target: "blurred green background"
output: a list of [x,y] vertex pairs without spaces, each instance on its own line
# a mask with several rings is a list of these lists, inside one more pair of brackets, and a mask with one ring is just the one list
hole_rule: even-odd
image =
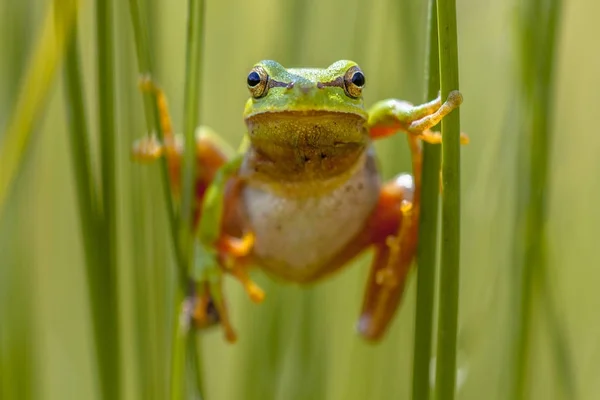
[[[461,108],[462,130],[471,136],[471,144],[462,150],[462,248],[458,353],[460,399],[505,399],[510,365],[512,302],[515,293],[514,272],[515,211],[518,150],[524,138],[519,134],[519,38],[515,30],[519,1],[457,1],[461,90],[466,100]],[[22,387],[21,398],[48,399],[99,399],[82,245],[64,108],[62,74],[58,75],[42,118],[35,122],[34,133],[0,219],[0,394],[10,386]],[[600,37],[599,4],[590,0],[570,0],[563,4],[557,41],[549,177],[546,284],[550,292],[535,291],[529,376],[531,399],[564,399],[560,376],[571,373],[577,399],[600,399],[600,294],[600,253],[596,247],[600,223],[599,136],[593,132],[600,95],[600,52],[594,38]],[[404,301],[385,339],[377,345],[366,344],[353,332],[362,296],[369,254],[330,279],[310,288],[275,282],[257,270],[255,277],[268,294],[263,305],[252,305],[234,281],[226,286],[240,339],[236,345],[225,344],[219,329],[200,335],[206,399],[402,399],[410,397],[415,296],[414,278],[409,284]],[[422,1],[224,1],[207,1],[201,119],[234,145],[243,135],[242,107],[248,95],[245,84],[247,70],[259,59],[274,59],[286,66],[326,66],[339,59],[357,60],[367,77],[366,104],[392,96],[420,103],[424,86],[426,2]],[[168,397],[171,331],[174,311],[175,271],[158,166],[140,166],[129,163],[129,144],[146,133],[141,97],[137,89],[137,65],[127,2],[115,2],[117,90],[119,281],[124,399],[164,399]],[[6,128],[31,51],[49,2],[38,0],[0,0],[0,133]],[[182,130],[187,2],[149,0],[151,44],[158,80],[168,93],[175,126]],[[82,3],[79,24],[88,109],[93,136],[97,135],[94,8],[90,2]],[[377,143],[384,177],[411,168],[404,138],[400,137]],[[567,358],[557,358],[557,343],[566,344]]]

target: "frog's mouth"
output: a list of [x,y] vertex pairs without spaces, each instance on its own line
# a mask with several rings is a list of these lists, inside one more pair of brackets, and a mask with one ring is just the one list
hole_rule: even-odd
[[254,115],[246,119],[250,139],[252,143],[260,146],[299,147],[317,148],[331,146],[344,143],[352,143],[363,144],[367,142],[368,136],[365,126],[366,121],[363,117],[356,114],[336,111],[288,111],[266,112]]
[[257,114],[246,119],[251,146],[250,158],[255,171],[273,178],[282,178],[290,181],[299,181],[332,177],[348,171],[358,160],[368,146],[369,140],[364,118],[359,115],[349,113],[325,111],[282,111]]

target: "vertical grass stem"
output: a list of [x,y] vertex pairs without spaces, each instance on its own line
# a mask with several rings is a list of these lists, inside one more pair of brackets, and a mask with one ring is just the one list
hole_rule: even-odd
[[[439,184],[440,156],[441,150],[440,146],[423,143],[423,162],[421,208],[419,226],[419,243],[417,251],[417,300],[416,307],[413,364],[412,399],[428,400],[430,393],[430,368],[434,307],[435,278],[437,255],[437,234],[439,199]],[[424,101],[429,101],[437,96],[439,88],[439,62],[436,0],[430,0],[428,6],[427,43],[425,69],[426,83]]]
[[[549,159],[552,136],[551,120],[554,85],[553,75],[559,17],[562,4],[561,0],[532,0],[520,4],[518,34],[521,56],[518,85],[520,109],[523,113],[520,122],[520,137],[525,138],[521,142],[517,194],[517,231],[514,254],[516,268],[515,285],[518,291],[515,295],[512,365],[510,369],[513,373],[509,387],[510,398],[517,400],[530,398],[529,385],[529,367],[532,318],[536,297],[535,285],[545,289],[546,263],[546,236],[547,202],[549,190]],[[554,355],[561,364],[562,373],[560,381],[565,392],[571,392],[568,398],[574,398],[570,381],[569,361],[564,358],[566,345],[562,339],[560,327],[557,323],[553,333],[558,345],[554,350]],[[549,309],[553,299],[541,299]],[[548,295],[548,290],[542,290],[542,295]]]
[[[459,110],[457,109],[442,120],[442,217],[440,283],[437,347],[436,382],[436,399],[441,400],[453,400],[455,395],[456,367],[456,349],[459,294],[460,236],[460,127]],[[458,62],[458,51],[455,0],[437,0],[441,97],[445,99],[451,91],[459,89]]]
[[103,331],[102,336],[105,340],[104,351],[101,355],[100,364],[102,381],[106,383],[104,395],[105,399],[119,400],[121,396],[121,381],[119,315],[117,264],[118,260],[117,249],[117,205],[116,154],[115,141],[116,133],[115,110],[116,101],[115,92],[115,77],[114,54],[115,50],[114,33],[113,0],[96,0],[97,78],[99,132],[100,136],[101,177],[104,250],[101,254],[104,263],[102,270],[99,274],[104,292],[104,304],[102,316]]

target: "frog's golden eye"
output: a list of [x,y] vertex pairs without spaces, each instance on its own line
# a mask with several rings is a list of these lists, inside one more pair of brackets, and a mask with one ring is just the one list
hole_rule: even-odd
[[353,66],[345,73],[344,78],[344,88],[347,95],[351,97],[356,98],[360,97],[362,93],[362,90],[365,84],[365,77],[364,75],[358,66]]
[[247,78],[247,85],[249,90],[251,94],[254,98],[259,98],[263,96],[267,93],[268,89],[268,82],[269,78],[267,73],[261,66],[257,66],[252,69]]

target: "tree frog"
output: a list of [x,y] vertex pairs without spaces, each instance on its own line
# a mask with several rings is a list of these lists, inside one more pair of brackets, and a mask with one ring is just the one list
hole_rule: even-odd
[[[362,97],[366,76],[356,62],[341,60],[323,69],[310,68],[288,69],[274,61],[260,61],[249,71],[246,82],[250,96],[246,103],[243,115],[247,130],[247,145],[240,154],[232,156],[207,128],[199,128],[196,137],[196,157],[197,167],[194,227],[198,244],[195,305],[191,314],[196,326],[205,327],[218,320],[223,328],[226,339],[233,342],[236,338],[222,293],[221,282],[224,273],[237,278],[253,301],[262,302],[265,293],[249,278],[248,268],[257,267],[278,278],[301,284],[309,284],[326,278],[345,266],[361,252],[375,249],[357,327],[358,333],[368,340],[377,340],[384,334],[400,302],[406,279],[415,255],[418,231],[421,178],[421,157],[420,142],[441,143],[441,134],[429,130],[462,102],[461,93],[453,90],[443,103],[441,97],[417,106],[397,99],[382,100],[366,110]],[[166,156],[174,193],[178,193],[183,146],[181,138],[173,133],[164,92],[147,80],[143,87],[154,92],[160,109],[164,141],[149,136],[134,143],[133,155],[136,160],[145,162]],[[412,174],[401,174],[383,183],[377,168],[373,142],[397,132],[406,132],[412,156]]]

